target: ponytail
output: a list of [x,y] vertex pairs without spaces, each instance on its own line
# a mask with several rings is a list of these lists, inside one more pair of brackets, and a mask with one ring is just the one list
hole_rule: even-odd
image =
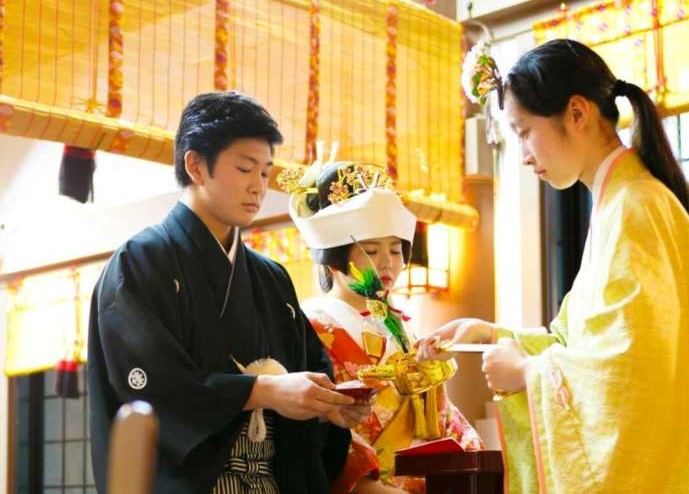
[[655,106],[650,98],[643,89],[636,85],[619,80],[614,87],[614,96],[624,96],[628,98],[633,108],[635,116],[632,132],[632,143],[644,164],[650,172],[673,192],[685,209],[689,214],[689,188],[680,166],[673,155],[672,150]]

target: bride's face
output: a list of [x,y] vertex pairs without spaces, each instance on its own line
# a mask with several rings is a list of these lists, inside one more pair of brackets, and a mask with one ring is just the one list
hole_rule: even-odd
[[402,243],[398,237],[387,237],[367,240],[358,242],[362,248],[356,245],[352,247],[349,257],[349,262],[353,263],[360,271],[367,268],[371,268],[371,262],[373,263],[386,289],[390,289],[394,284],[401,272],[404,262],[403,256]]

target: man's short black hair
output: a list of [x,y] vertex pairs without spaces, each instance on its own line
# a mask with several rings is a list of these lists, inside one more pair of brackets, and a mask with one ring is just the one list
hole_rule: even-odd
[[189,150],[195,151],[205,159],[208,167],[208,173],[212,176],[217,155],[238,139],[245,138],[265,139],[273,151],[274,146],[282,143],[283,139],[276,122],[265,109],[250,97],[236,92],[212,92],[198,95],[188,103],[183,112],[175,139],[175,175],[178,183],[183,187],[190,184],[191,180],[185,170],[184,155]]

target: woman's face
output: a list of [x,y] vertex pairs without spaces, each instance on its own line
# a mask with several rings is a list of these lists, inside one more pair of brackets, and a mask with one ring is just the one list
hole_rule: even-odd
[[402,242],[398,237],[387,237],[367,240],[359,242],[361,248],[355,244],[350,251],[349,261],[354,264],[357,269],[362,270],[371,267],[371,262],[373,263],[386,289],[390,289],[394,284],[401,272],[403,268],[404,261],[403,257]]
[[557,189],[564,189],[573,185],[580,177],[583,165],[580,159],[582,149],[576,149],[567,131],[567,114],[563,118],[558,116],[544,117],[526,112],[508,90],[505,100],[505,111],[510,126],[519,139],[522,162],[525,166],[531,166],[538,177]]

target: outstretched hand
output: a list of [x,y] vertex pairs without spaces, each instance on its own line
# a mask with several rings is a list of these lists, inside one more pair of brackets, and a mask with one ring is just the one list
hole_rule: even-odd
[[447,358],[452,355],[442,352],[442,346],[457,343],[487,343],[491,341],[495,326],[494,324],[479,319],[471,318],[464,318],[451,321],[432,333],[428,336],[417,341],[417,352],[419,359],[430,359]]

